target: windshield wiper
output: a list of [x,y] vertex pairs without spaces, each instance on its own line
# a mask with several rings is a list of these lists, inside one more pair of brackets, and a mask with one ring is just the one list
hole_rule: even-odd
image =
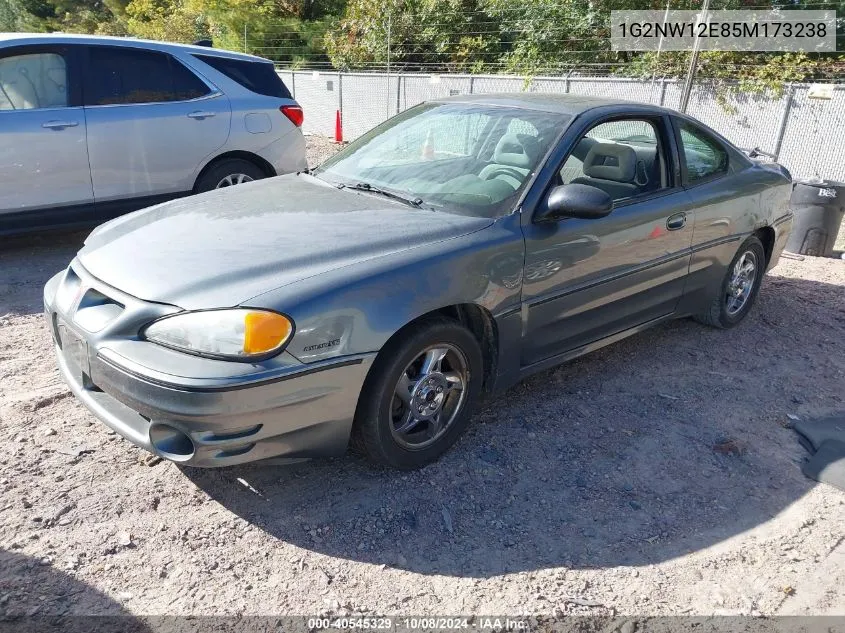
[[400,201],[415,208],[420,208],[424,201],[419,198],[409,198],[393,192],[379,188],[364,182],[350,184],[342,183],[338,185],[338,189],[348,189],[376,194]]

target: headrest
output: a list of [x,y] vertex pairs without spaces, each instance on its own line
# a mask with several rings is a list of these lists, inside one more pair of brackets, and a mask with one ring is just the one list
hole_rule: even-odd
[[628,183],[634,181],[637,159],[636,153],[630,146],[612,143],[597,143],[588,152],[583,164],[583,173],[589,177]]
[[540,147],[535,137],[524,134],[506,134],[499,141],[494,152],[493,162],[497,164],[529,169],[536,163],[539,158]]

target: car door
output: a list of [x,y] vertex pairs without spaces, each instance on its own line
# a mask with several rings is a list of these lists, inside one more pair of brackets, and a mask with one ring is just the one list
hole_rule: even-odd
[[719,290],[727,268],[744,238],[764,221],[760,204],[760,195],[768,184],[761,182],[755,183],[742,173],[750,164],[749,160],[717,137],[713,131],[686,118],[672,117],[678,146],[683,184],[696,208],[689,278],[686,285],[683,310],[687,312],[695,312]]
[[92,45],[87,48],[85,95],[85,110],[88,123],[88,145],[95,201],[101,203],[121,199],[171,195],[190,192],[200,167],[214,152],[226,143],[230,128],[231,112],[228,98],[168,53],[133,47]]
[[0,49],[0,166],[0,214],[7,215],[17,212],[75,205],[89,205],[93,199],[86,141],[86,123],[81,101],[81,89],[75,47],[64,46],[25,45]]
[[526,251],[523,292],[525,316],[522,364],[526,367],[673,313],[682,294],[691,252],[692,223],[690,199],[680,184],[676,147],[667,116],[646,113],[616,114],[575,124],[564,137],[557,156],[563,155],[538,202],[537,213],[553,187],[571,183],[587,184],[605,190],[614,201],[614,208],[608,216],[597,219],[566,218],[541,222],[522,216]]

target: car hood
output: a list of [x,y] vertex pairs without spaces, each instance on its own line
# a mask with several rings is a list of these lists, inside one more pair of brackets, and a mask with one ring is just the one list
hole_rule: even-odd
[[492,220],[419,209],[369,194],[337,189],[309,175],[289,175],[237,186],[168,202],[118,218],[95,229],[77,256],[83,267],[100,280],[139,299],[175,305],[187,309],[234,306],[264,292],[340,267],[477,231],[492,224]]

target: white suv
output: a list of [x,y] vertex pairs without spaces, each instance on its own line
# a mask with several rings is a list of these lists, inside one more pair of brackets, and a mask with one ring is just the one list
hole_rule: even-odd
[[304,114],[267,59],[204,47],[107,37],[63,35],[0,34],[0,233],[21,232],[39,228],[95,222],[168,199],[306,168],[305,141],[300,129]]

